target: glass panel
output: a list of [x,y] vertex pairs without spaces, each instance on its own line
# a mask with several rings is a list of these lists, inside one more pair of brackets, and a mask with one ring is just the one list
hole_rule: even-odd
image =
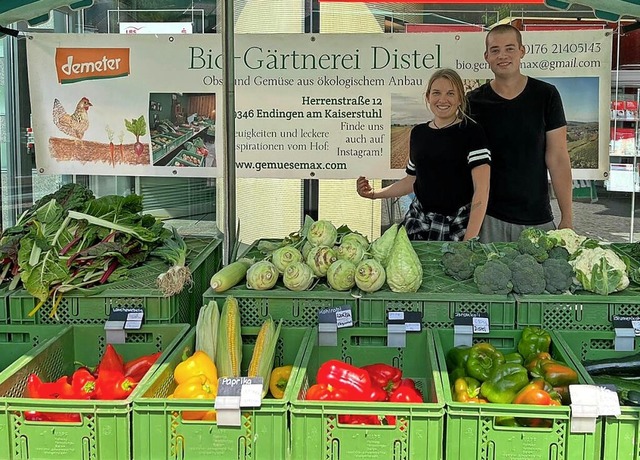
[[[532,17],[573,17],[592,18],[594,14],[573,8],[566,12],[552,11],[541,5],[526,5],[519,9],[508,5],[482,5],[387,3],[331,3],[314,0],[280,0],[268,2],[253,0],[237,0],[234,5],[235,33],[406,33],[412,24],[451,25],[470,24],[485,27],[507,18],[519,24]],[[32,159],[25,154],[24,138],[12,135],[6,118],[13,104],[28,115],[28,92],[13,93],[13,86],[8,86],[8,71],[24,54],[7,55],[8,41],[4,38],[0,50],[0,158],[2,170],[2,192],[3,226],[8,225],[23,204],[52,191],[70,179],[85,181],[97,194],[137,192],[145,194],[145,209],[170,221],[220,223],[225,189],[215,179],[197,180],[179,180],[172,178],[150,178],[37,176],[34,169],[32,179],[20,180],[23,163]],[[354,180],[314,180],[238,179],[236,193],[237,216],[241,223],[240,239],[246,243],[262,237],[281,237],[299,228],[305,213],[340,224],[345,224],[374,238],[392,222],[400,222],[407,208],[407,198],[371,202],[356,195]],[[220,33],[219,3],[213,0],[202,1],[178,0],[169,4],[156,0],[111,0],[97,2],[90,8],[77,12],[64,9],[54,14],[52,22],[43,26],[41,31],[97,33],[119,33],[119,22],[190,22],[194,33]],[[607,240],[624,239],[629,229],[629,192],[612,192],[601,180],[594,183],[574,185],[576,230]],[[627,215],[616,221],[615,229],[582,221],[582,216],[596,214],[606,200],[616,201]],[[617,94],[635,93],[635,86],[612,90]],[[19,72],[18,84],[25,87],[27,79],[26,72]],[[30,125],[21,116],[20,134]],[[390,182],[374,181],[374,187],[379,188]]]

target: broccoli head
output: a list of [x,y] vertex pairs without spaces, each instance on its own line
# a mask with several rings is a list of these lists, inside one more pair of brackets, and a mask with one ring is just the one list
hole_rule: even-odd
[[545,283],[544,270],[542,266],[532,255],[526,254],[521,254],[514,258],[509,265],[512,275],[513,290],[518,294],[542,294],[545,290]]
[[513,247],[510,246],[506,246],[508,247],[501,248],[499,253],[500,257],[500,258],[504,263],[509,264],[516,256],[521,255],[519,251]]
[[522,254],[527,254],[533,256],[538,262],[542,262],[548,258],[548,251],[555,246],[555,240],[549,237],[543,230],[534,227],[524,228],[517,241],[518,249]]
[[444,272],[448,275],[459,281],[463,281],[469,279],[473,276],[474,270],[477,264],[473,261],[476,257],[475,253],[465,246],[461,244],[459,245],[448,245],[443,248],[443,252],[441,260]]
[[566,261],[568,261],[570,255],[568,250],[564,247],[561,246],[557,246],[553,248],[548,252],[549,259],[558,259]]
[[573,282],[573,278],[574,274],[572,266],[565,260],[552,258],[549,258],[542,263],[545,281],[545,290],[551,294],[560,294],[565,292],[569,289]]
[[485,294],[508,294],[512,291],[513,285],[511,280],[512,274],[508,266],[500,260],[495,259],[487,261],[484,265],[479,266],[474,270],[473,277],[480,293]]

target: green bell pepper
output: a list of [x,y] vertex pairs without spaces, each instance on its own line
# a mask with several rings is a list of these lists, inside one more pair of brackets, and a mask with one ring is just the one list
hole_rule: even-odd
[[463,345],[452,348],[449,350],[446,356],[446,361],[447,367],[450,372],[456,369],[461,368],[465,369],[471,348],[471,347]]
[[488,379],[492,371],[499,365],[505,363],[504,355],[492,345],[490,343],[483,342],[472,345],[466,365],[467,375],[476,379],[482,382]]
[[502,404],[511,403],[519,391],[529,383],[528,371],[522,365],[511,363],[505,363],[497,366],[493,371],[490,376],[481,386],[481,395],[486,398],[489,402]]
[[453,369],[449,374],[449,379],[451,383],[452,383],[459,378],[463,377],[467,377],[466,370],[465,368],[461,367],[459,368]]
[[524,360],[521,354],[516,352],[512,352],[514,353],[509,353],[504,355],[505,361],[505,363],[513,363],[523,365],[524,361]]
[[551,345],[551,337],[549,333],[543,329],[536,327],[530,327],[532,326],[523,328],[521,337],[518,343],[518,351],[526,361],[531,356],[543,352],[548,353]]

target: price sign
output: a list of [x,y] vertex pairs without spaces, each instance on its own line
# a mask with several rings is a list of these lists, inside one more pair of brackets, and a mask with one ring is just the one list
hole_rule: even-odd
[[218,393],[217,393],[214,407],[217,412],[217,424],[223,426],[240,426],[240,408],[245,407],[260,407],[262,401],[263,377],[240,377],[234,378],[228,377],[218,378]]
[[612,317],[612,321],[614,328],[629,329],[633,329],[635,336],[640,336],[640,317],[636,316],[621,316],[615,315]]
[[403,324],[405,332],[420,332],[422,328],[422,313],[417,311],[389,311],[387,315],[388,316],[387,320],[389,325],[396,325]]
[[330,323],[335,324],[337,328],[353,327],[353,321],[351,307],[347,305],[343,305],[332,308],[323,309],[318,311],[318,323]]
[[635,337],[640,336],[640,317],[634,316],[624,316],[614,315],[612,318],[612,322],[615,334],[614,343],[614,349],[617,351],[634,351],[635,347]]
[[121,343],[125,343],[126,337],[126,330],[137,330],[141,328],[144,316],[144,311],[139,308],[116,308],[111,309],[109,316],[105,324],[104,328],[106,335],[106,342],[114,344]]
[[454,316],[454,326],[471,326],[473,334],[486,334],[490,333],[490,323],[487,313],[477,313],[457,312]]
[[136,330],[141,328],[144,317],[144,310],[140,308],[127,308],[113,307],[110,312],[108,321],[113,322],[122,322],[122,329],[132,330]]

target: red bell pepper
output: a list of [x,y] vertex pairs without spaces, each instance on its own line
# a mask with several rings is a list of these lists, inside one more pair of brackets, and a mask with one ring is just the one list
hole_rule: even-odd
[[56,422],[71,423],[77,423],[81,422],[82,418],[81,419],[81,414],[77,413],[47,413],[42,415],[46,416],[46,421]]
[[324,384],[331,385],[336,388],[345,389],[348,393],[349,399],[353,401],[368,401],[371,393],[371,381],[367,371],[344,362],[335,359],[324,362],[318,370],[316,380],[318,384]]
[[380,416],[374,415],[338,415],[338,422],[342,424],[365,425],[381,425],[382,423]]
[[372,385],[379,387],[388,392],[392,391],[399,387],[402,379],[402,370],[400,369],[384,363],[378,363],[370,365],[364,366],[361,369],[365,369],[369,374]]
[[136,359],[126,362],[124,366],[124,375],[136,381],[140,381],[160,356],[163,352],[158,352],[156,353],[142,356]]
[[54,382],[44,382],[35,374],[30,374],[27,380],[26,390],[27,396],[31,398],[48,399],[73,399],[73,389],[66,377],[62,377]]
[[130,377],[126,377],[121,373],[103,371],[98,376],[96,381],[95,394],[96,398],[100,400],[122,400],[127,398],[132,392],[137,384]]
[[[44,382],[35,374],[30,374],[27,380],[26,391],[26,396],[39,399],[75,399],[73,389],[66,376],[60,378],[54,382]],[[81,415],[77,413],[42,413],[34,411],[25,411],[24,415],[26,420],[31,421],[69,422],[78,423],[81,421]]]
[[415,389],[417,389],[416,385],[414,380],[410,378],[405,378],[403,379],[402,379],[399,386],[406,386]]
[[366,401],[376,401],[380,402],[389,400],[388,399],[389,393],[383,389],[375,386],[371,387],[368,393]]
[[24,419],[27,421],[35,421],[39,422],[46,421],[50,421],[48,418],[46,413],[41,412],[37,411],[24,411]]
[[74,396],[79,399],[90,399],[95,396],[96,386],[96,379],[86,367],[81,367],[75,371],[71,378],[71,385]]
[[330,400],[345,401],[349,400],[349,395],[347,391],[341,388],[336,388],[331,385],[327,384],[315,384],[310,387],[307,391],[305,399],[310,401],[317,400]]
[[423,399],[420,393],[415,389],[411,388],[407,386],[399,386],[395,391],[390,394],[389,400],[390,402],[407,403],[422,403]]
[[99,376],[102,371],[104,370],[117,373],[124,374],[125,372],[123,359],[122,358],[115,349],[112,344],[107,344],[105,350],[105,351],[97,368],[97,375]]

